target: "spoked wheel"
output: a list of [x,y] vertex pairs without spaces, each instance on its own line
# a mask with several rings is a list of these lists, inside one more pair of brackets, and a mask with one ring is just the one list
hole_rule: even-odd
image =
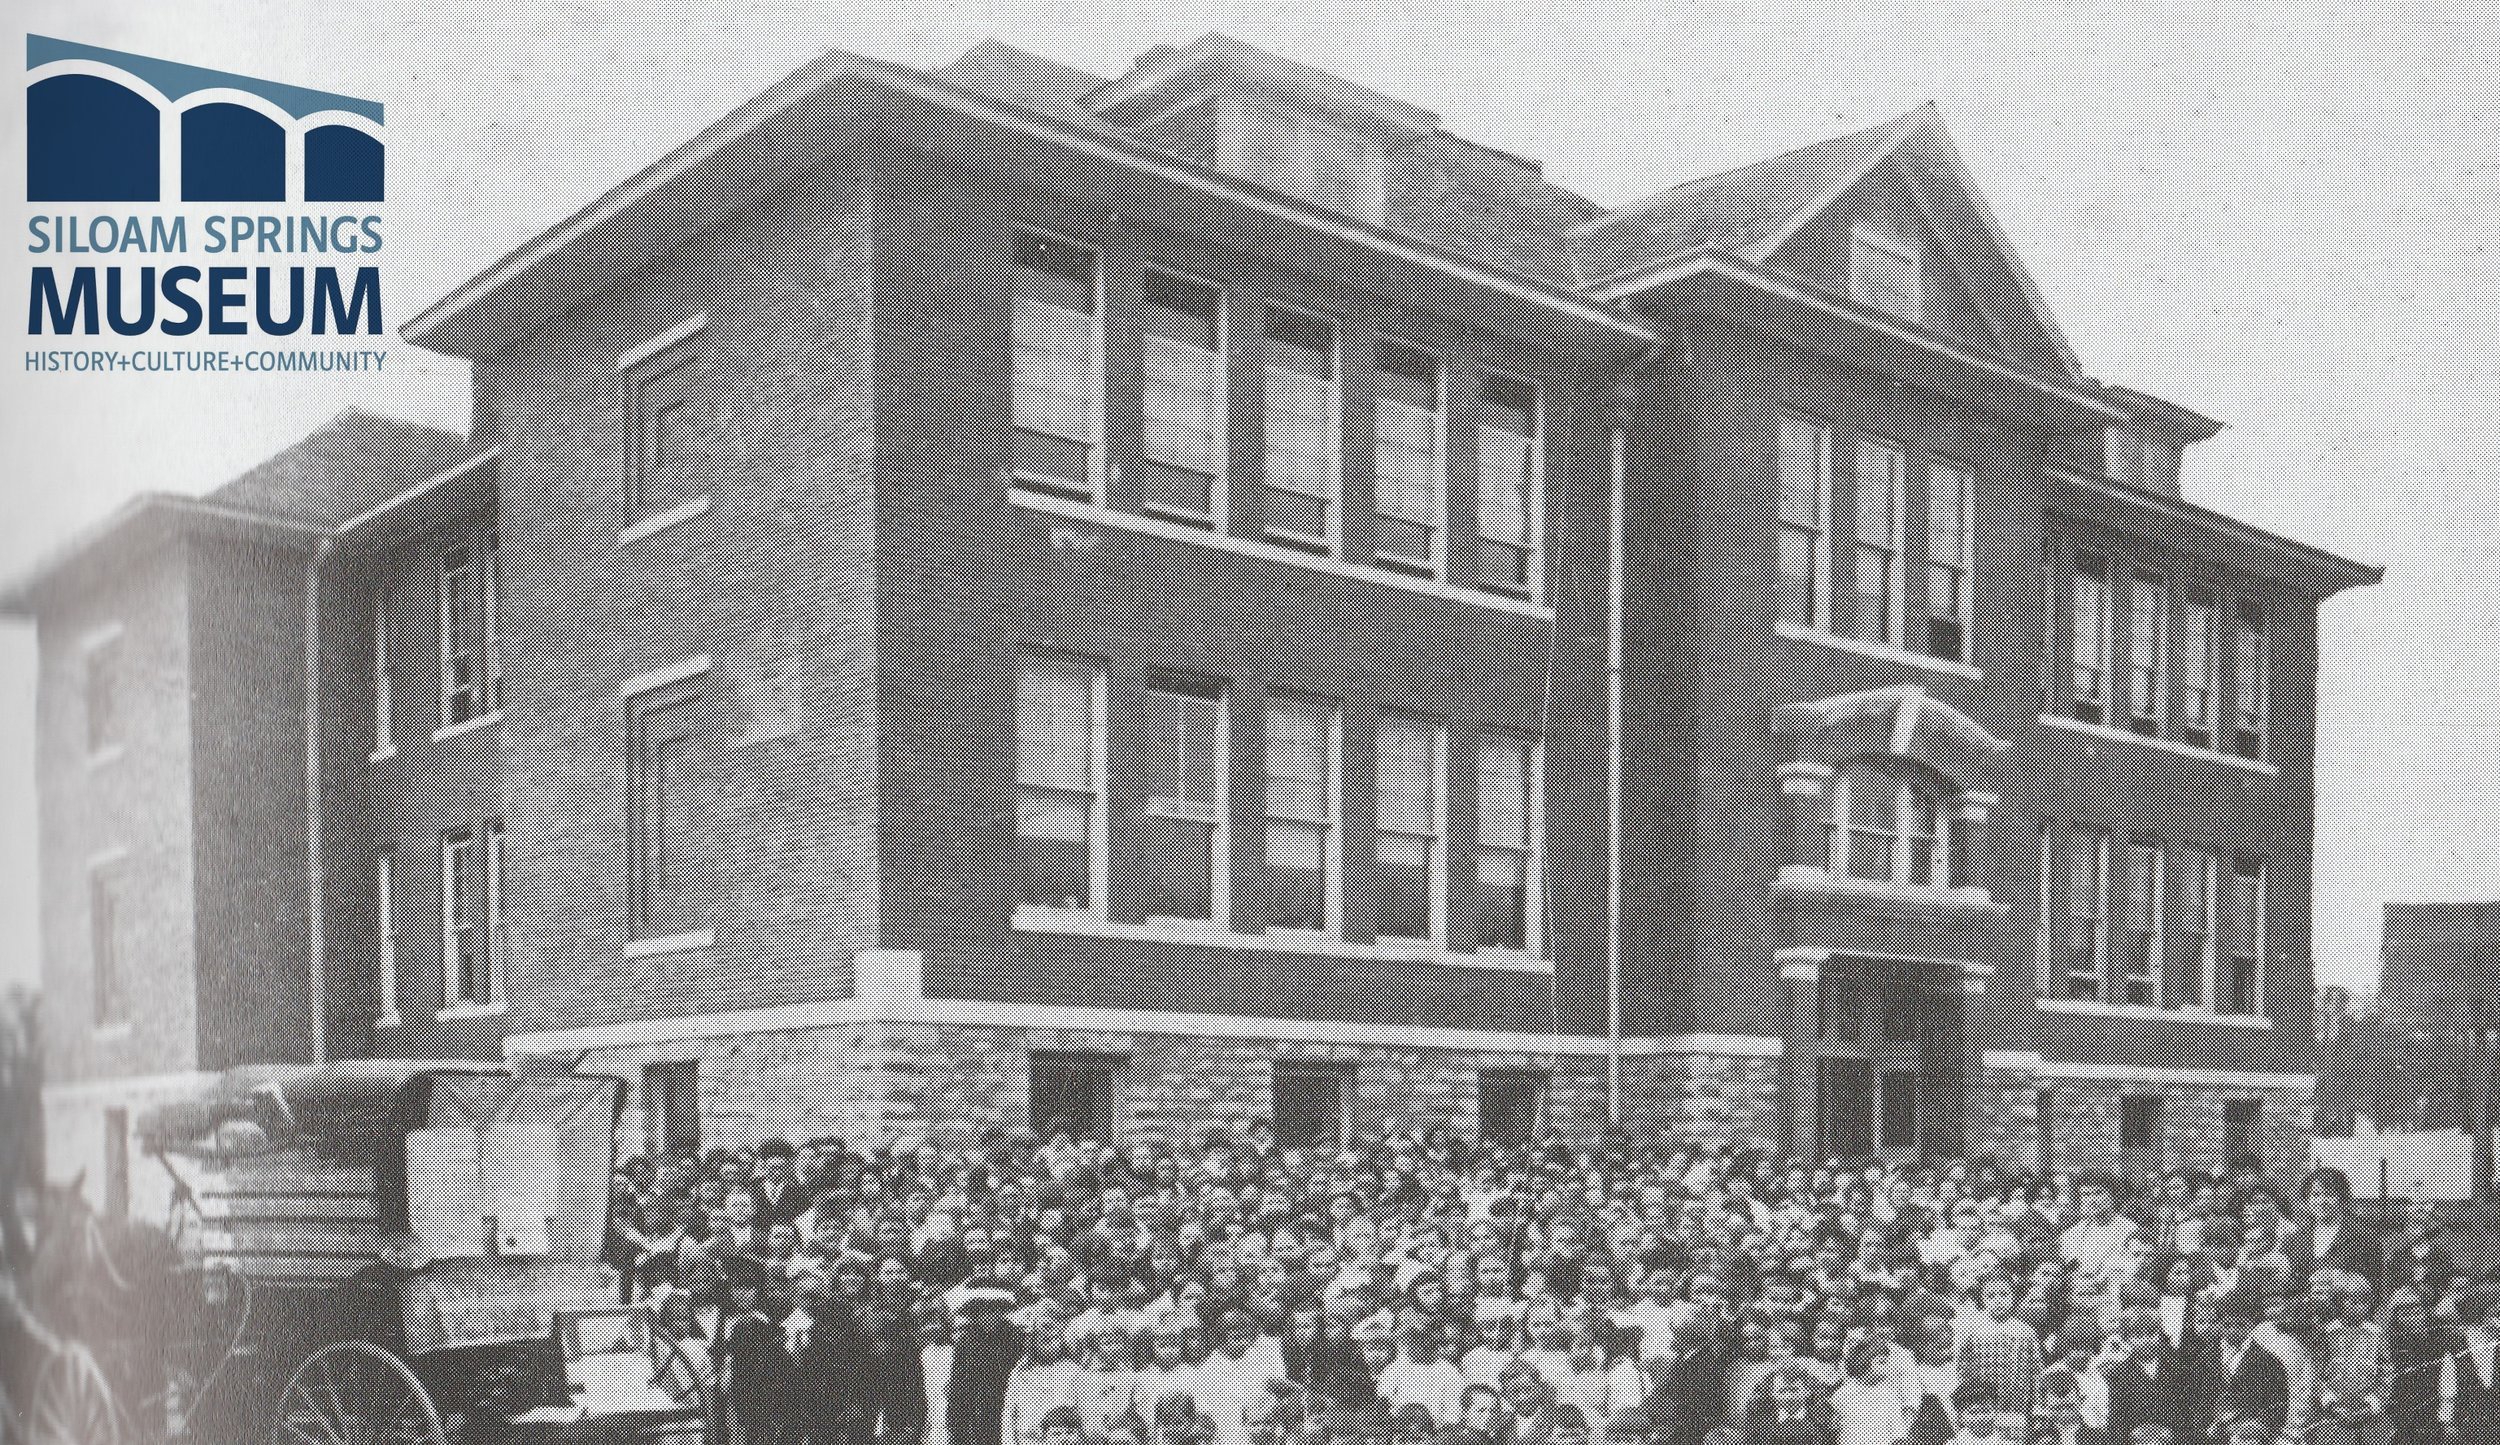
[[33,1393],[29,1438],[33,1445],[118,1445],[122,1433],[120,1412],[101,1368],[85,1346],[68,1342],[44,1364]]
[[725,1421],[716,1411],[709,1376],[695,1355],[686,1348],[684,1342],[663,1334],[655,1327],[649,1336],[653,1361],[653,1381],[656,1387],[676,1401],[700,1424],[700,1439],[709,1445],[726,1440]]
[[396,1355],[359,1341],[343,1341],[325,1347],[306,1358],[286,1385],[272,1429],[271,1445],[447,1445],[441,1416],[416,1375]]

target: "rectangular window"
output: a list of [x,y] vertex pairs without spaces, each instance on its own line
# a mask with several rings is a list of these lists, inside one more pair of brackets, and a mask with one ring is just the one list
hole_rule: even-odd
[[1779,447],[1779,550],[1782,584],[1782,621],[1819,630],[1831,627],[1828,542],[1831,520],[1831,436],[1827,427],[1791,416],[1782,416]]
[[1486,1069],[1479,1073],[1479,1136],[1486,1142],[1513,1147],[1527,1145],[1545,1133],[1545,1114],[1549,1077],[1541,1071],[1512,1069]]
[[504,703],[504,676],[500,629],[503,585],[499,528],[489,528],[478,542],[483,560],[480,646],[485,659],[486,679],[485,704],[489,712],[500,713]]
[[1914,324],[1923,320],[1924,302],[1920,249],[1915,242],[1863,221],[1852,228],[1850,292],[1853,301]]
[[1343,1148],[1350,1138],[1348,1071],[1323,1065],[1278,1063],[1273,1067],[1272,1130],[1278,1145],[1291,1148]]
[[1478,428],[1478,527],[1480,538],[1479,582],[1490,589],[1533,596],[1542,580],[1538,539],[1542,514],[1542,441],[1539,391],[1532,383],[1490,374],[1484,381]]
[[1105,900],[1104,675],[1098,664],[1039,654],[1024,657],[1019,691],[1018,736],[1020,903],[1023,907],[1101,915]]
[[2161,1099],[2157,1096],[2127,1096],[2122,1099],[2120,1126],[2120,1146],[2123,1151],[2140,1154],[2152,1154],[2159,1150],[2161,1137]]
[[2128,708],[2130,729],[2143,736],[2161,736],[2167,691],[2169,634],[2168,583],[2157,574],[2139,570],[2132,573],[2129,606]]
[[2163,852],[2159,844],[2131,842],[2127,845],[2125,881],[2125,952],[2123,976],[2124,1002],[2131,1005],[2156,1006],[2161,1002],[2160,902],[2162,893]]
[[650,693],[635,700],[629,719],[634,874],[631,889],[633,937],[640,939],[672,937],[699,929],[705,916],[700,855],[704,786],[701,752],[704,729],[701,693],[691,687]]
[[373,604],[371,633],[373,718],[373,753],[380,754],[390,753],[395,747],[392,665],[389,640],[389,620],[392,600],[390,589],[385,587],[377,591]]
[[440,901],[443,975],[443,1007],[450,1008],[472,1000],[484,987],[478,982],[487,970],[482,913],[482,878],[475,835],[466,829],[446,832],[441,838],[441,878]]
[[1968,469],[1938,463],[1929,466],[1929,540],[1926,607],[1927,651],[1932,656],[1953,661],[1969,660],[1973,609],[1975,477]]
[[2055,909],[2055,893],[2057,866],[2055,825],[2045,820],[2039,826],[2037,866],[2038,902],[2034,951],[2036,996],[2044,999],[2058,996],[2059,986],[2055,976],[2059,952],[2059,922]]
[[1376,353],[1373,439],[1374,473],[1374,552],[1382,563],[1423,576],[1439,577],[1443,565],[1446,500],[1440,367],[1430,355],[1396,342],[1381,342]]
[[1376,856],[1380,900],[1374,926],[1376,937],[1438,943],[1442,936],[1445,861],[1444,857],[1443,736],[1441,727],[1409,716],[1383,716],[1378,726],[1375,764]]
[[708,493],[710,472],[700,344],[690,339],[664,349],[632,366],[627,373],[627,420],[632,450],[628,494],[628,525],[694,502]]
[[1333,933],[1340,928],[1339,870],[1341,715],[1333,703],[1275,694],[1268,705],[1265,735],[1266,854],[1268,870],[1268,928]]
[[2225,1100],[2223,1124],[2224,1158],[2229,1165],[2258,1154],[2258,1139],[2262,1105],[2259,1099],[2243,1099]]
[[2218,859],[2208,851],[2183,849],[2178,859],[2177,918],[2172,956],[2170,1000],[2184,1007],[2203,1007],[2211,996],[2210,983],[2214,972],[2215,917]]
[[499,710],[499,647],[494,636],[497,605],[494,582],[500,554],[490,537],[465,539],[446,548],[442,553],[439,604],[441,636],[441,724],[448,728]]
[[2179,660],[2179,692],[2180,722],[2183,740],[2196,747],[2215,747],[2217,703],[2221,693],[2221,647],[2219,641],[2219,615],[2216,596],[2211,589],[2193,586],[2184,589],[2180,621]]
[[85,649],[82,685],[87,753],[93,757],[122,743],[121,702],[123,640],[119,631]]
[[2106,837],[2076,830],[2066,836],[2067,857],[2064,875],[2066,925],[2060,949],[2065,961],[2066,997],[2077,1000],[2103,999],[2107,974],[2107,945],[2108,843]]
[[1478,948],[1531,953],[1539,950],[1538,868],[1540,811],[1537,790],[1538,745],[1528,738],[1488,732],[1480,740],[1477,823]]
[[2260,761],[2265,758],[2270,678],[2268,648],[2262,607],[2256,602],[2243,600],[2239,605],[2235,638],[2236,679],[2233,751],[2241,758]]
[[92,1023],[99,1028],[128,1021],[121,929],[118,916],[119,890],[113,870],[100,868],[90,871],[89,882],[92,1006]]
[[396,861],[394,853],[387,850],[377,853],[375,877],[377,963],[376,974],[377,1020],[386,1023],[397,1022],[397,952]]
[[1222,923],[1229,914],[1228,746],[1225,689],[1217,682],[1165,677],[1152,681],[1146,692],[1146,734],[1150,788],[1146,809],[1151,865],[1146,911],[1157,920]]
[[1031,1059],[1029,1123],[1037,1136],[1046,1142],[1063,1133],[1076,1140],[1110,1143],[1114,1141],[1114,1111],[1118,1076],[1126,1061],[1115,1055],[1035,1052]]
[[470,1002],[487,1005],[501,1002],[504,996],[504,976],[508,958],[508,927],[506,919],[506,831],[502,819],[489,822],[485,827],[485,865],[486,967],[482,977],[473,982],[484,992],[467,996]]
[[1885,1149],[1913,1149],[1918,1145],[1920,1076],[1917,1069],[1885,1069],[1878,1078],[1878,1146]]
[[1143,392],[1144,430],[1142,503],[1146,511],[1221,530],[1227,446],[1225,342],[1222,296],[1215,288],[1151,269],[1144,276],[1143,339]]
[[647,1145],[654,1159],[693,1153],[701,1148],[698,1064],[693,1059],[650,1063],[643,1070],[643,1096]]
[[2113,634],[2110,562],[2098,554],[2076,553],[2073,559],[2069,650],[2071,669],[2071,714],[2079,721],[2105,724],[2109,719],[2109,687]]
[[2262,1012],[2263,993],[2264,923],[2265,893],[2262,861],[2252,857],[2235,858],[2229,892],[2225,927],[2227,948],[2216,1011],[2227,1014],[2253,1016]]
[[1860,440],[1857,450],[1856,487],[1856,608],[1854,636],[1863,641],[1898,645],[1902,635],[1901,563],[1903,547],[1906,464],[1904,454],[1897,448],[1872,440]]
[[1333,322],[1301,312],[1272,307],[1267,311],[1264,413],[1263,529],[1270,539],[1328,554],[1338,551],[1343,456],[1338,338]]
[[1100,502],[1102,336],[1098,261],[1092,250],[1030,234],[1018,234],[1014,245],[1014,375],[1011,407],[1013,434],[1012,471],[1016,485],[1035,491]]

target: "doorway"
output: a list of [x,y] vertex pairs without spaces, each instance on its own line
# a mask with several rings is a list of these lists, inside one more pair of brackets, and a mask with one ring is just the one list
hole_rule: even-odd
[[1823,1157],[1910,1159],[1958,1154],[1961,1149],[1961,1018],[1963,1001],[1958,964],[1835,957],[1824,963],[1818,977],[1817,1148]]

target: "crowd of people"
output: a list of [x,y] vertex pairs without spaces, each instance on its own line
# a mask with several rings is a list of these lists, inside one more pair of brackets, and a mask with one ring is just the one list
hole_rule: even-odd
[[2459,1269],[2426,1202],[2386,1239],[2354,1217],[2347,1180],[2321,1169],[2288,1191],[2251,1159],[2144,1179],[2012,1173],[1987,1162],[1803,1164],[1752,1151],[1604,1140],[1497,1147],[1435,1130],[1393,1133],[1347,1150],[1280,1148],[1257,1123],[1166,1149],[995,1130],[964,1151],[783,1141],[627,1162],[614,1178],[609,1255],[626,1290],[711,1367],[740,1445],[2226,1445],[2492,1445],[2500,1440],[2500,1280]]

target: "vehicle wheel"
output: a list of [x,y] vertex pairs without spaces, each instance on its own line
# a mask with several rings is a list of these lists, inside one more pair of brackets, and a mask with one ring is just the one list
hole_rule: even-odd
[[418,1378],[403,1361],[388,1352],[360,1341],[344,1341],[324,1347],[305,1359],[285,1387],[272,1428],[271,1445],[447,1445],[441,1416]]
[[67,1343],[45,1363],[34,1388],[28,1436],[33,1445],[117,1445],[121,1438],[121,1417],[109,1383],[94,1357],[83,1345]]
[[701,1439],[708,1445],[727,1445],[726,1419],[717,1409],[708,1372],[701,1361],[679,1340],[663,1335],[655,1328],[650,1336],[654,1362],[653,1383],[701,1422]]

